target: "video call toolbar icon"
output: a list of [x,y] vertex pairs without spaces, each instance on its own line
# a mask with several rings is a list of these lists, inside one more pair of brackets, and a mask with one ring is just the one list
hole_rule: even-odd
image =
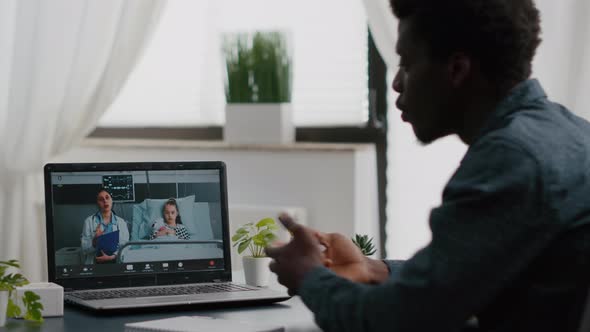
[[126,270],[130,271],[133,270],[133,265],[132,264],[128,264],[127,266],[126,264]]
[[169,266],[170,265],[166,262],[162,263],[162,265],[163,268],[168,268]]

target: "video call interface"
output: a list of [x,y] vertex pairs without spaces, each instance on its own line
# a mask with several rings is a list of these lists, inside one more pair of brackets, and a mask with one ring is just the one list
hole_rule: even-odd
[[158,170],[154,171],[79,172],[55,172],[51,173],[52,204],[56,278],[74,278],[159,273],[189,272],[224,269],[222,234],[220,170]]

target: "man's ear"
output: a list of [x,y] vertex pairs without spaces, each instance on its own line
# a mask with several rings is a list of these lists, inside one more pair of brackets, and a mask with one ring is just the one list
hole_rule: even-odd
[[451,55],[448,64],[448,70],[451,83],[454,87],[458,87],[464,84],[467,80],[470,75],[473,68],[473,63],[471,57],[464,53],[459,52]]

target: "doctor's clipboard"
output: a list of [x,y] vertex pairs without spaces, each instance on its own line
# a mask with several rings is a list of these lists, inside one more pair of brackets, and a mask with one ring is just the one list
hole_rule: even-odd
[[118,248],[119,238],[119,230],[103,234],[98,237],[96,243],[96,256],[102,256],[102,251],[107,255],[112,255],[116,252]]

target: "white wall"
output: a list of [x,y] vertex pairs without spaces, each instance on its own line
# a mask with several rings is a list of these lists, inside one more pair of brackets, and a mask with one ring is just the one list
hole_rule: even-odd
[[448,137],[435,142],[427,146],[420,145],[416,140],[410,125],[399,120],[399,112],[394,109],[390,114],[390,126],[388,160],[388,176],[387,236],[386,249],[388,258],[406,259],[430,241],[431,237],[428,221],[430,210],[441,203],[442,190],[452,174],[458,166],[467,147],[455,137]]
[[410,124],[402,122],[400,118],[400,112],[394,107],[396,96],[391,89],[388,98],[388,104],[392,106],[388,111],[389,130],[388,137],[389,144],[387,153],[388,161],[387,177],[388,181],[387,196],[387,204],[386,248],[387,258],[406,259],[430,241],[431,237],[428,221],[431,208],[440,204],[444,186],[458,166],[467,148],[456,136],[447,137],[434,142],[427,146],[419,144],[414,134]]

